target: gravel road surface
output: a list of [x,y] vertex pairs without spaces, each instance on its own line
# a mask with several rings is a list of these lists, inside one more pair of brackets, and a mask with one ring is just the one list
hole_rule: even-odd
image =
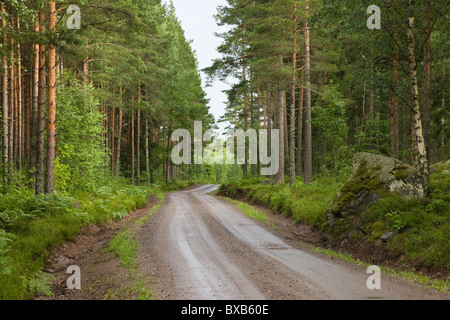
[[169,193],[162,207],[140,230],[137,235],[140,243],[138,262],[141,269],[152,277],[155,298],[163,300],[262,300],[349,299],[353,300],[370,299],[449,299],[446,295],[386,274],[381,274],[381,289],[369,290],[366,283],[371,274],[366,274],[366,268],[309,250],[299,242],[284,238],[274,229],[243,214],[234,204],[209,194],[218,187],[214,185],[202,185],[185,191]]

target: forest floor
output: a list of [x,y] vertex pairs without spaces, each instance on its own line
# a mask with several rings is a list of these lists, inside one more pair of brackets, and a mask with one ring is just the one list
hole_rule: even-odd
[[[186,284],[174,284],[176,266],[168,265],[168,260],[160,256],[166,252],[175,252],[163,239],[167,233],[167,225],[174,216],[173,212],[179,204],[175,202],[175,207],[165,204],[163,208],[136,230],[136,237],[139,241],[138,269],[133,271],[122,266],[118,258],[105,250],[113,237],[125,227],[134,226],[139,219],[148,215],[152,207],[158,204],[158,198],[152,198],[146,207],[135,211],[123,220],[100,226],[85,227],[81,234],[77,236],[74,242],[63,245],[55,249],[45,271],[56,277],[52,290],[54,294],[52,297],[34,297],[41,300],[74,300],[137,299],[137,293],[131,289],[135,286],[136,274],[143,274],[147,285],[153,293],[151,298],[157,300],[185,299],[187,297],[195,297],[197,287],[186,288]],[[292,282],[278,280],[286,277],[292,280],[299,277],[289,271],[285,271],[286,267],[267,262],[271,259],[257,255],[251,248],[244,245],[242,241],[235,241],[233,236],[215,219],[205,218],[205,214],[200,214],[194,218],[199,220],[200,224],[206,223],[208,231],[215,233],[213,237],[219,239],[217,245],[222,248],[224,256],[229,257],[240,251],[241,257],[231,259],[231,264],[235,263],[251,283],[262,283],[263,290],[258,287],[259,292],[263,292],[264,297],[270,299],[301,299],[303,294],[310,289],[299,289],[292,286]],[[350,268],[354,273],[356,266],[349,266],[348,262],[341,261],[332,256],[320,255],[307,247],[323,244],[323,236],[306,225],[294,223],[290,218],[275,214],[263,207],[259,207],[268,217],[272,223],[272,227],[255,222],[289,245],[310,255],[319,256],[325,265],[331,263],[339,268]],[[77,265],[81,268],[82,290],[67,290],[66,280],[69,276],[66,272],[68,265]],[[420,294],[414,294],[415,290],[406,290],[412,293],[411,299],[426,299],[430,298],[449,299],[445,294],[427,292],[425,288]],[[254,273],[252,268],[257,261],[263,262],[265,270]],[[357,277],[366,277],[358,270]],[[203,205],[193,201],[200,210]],[[271,275],[281,273],[277,280]],[[230,272],[225,268],[216,272]],[[415,285],[404,282],[408,288]],[[218,201],[226,203],[217,196]],[[199,186],[191,186],[190,190]],[[244,253],[242,248],[247,248]]]

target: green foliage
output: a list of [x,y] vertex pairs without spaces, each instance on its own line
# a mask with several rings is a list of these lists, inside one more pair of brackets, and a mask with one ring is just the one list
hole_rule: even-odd
[[10,266],[13,261],[11,257],[7,256],[7,254],[9,250],[9,246],[12,239],[11,240],[12,235],[8,234],[4,230],[0,229],[0,276],[5,276],[10,274],[11,270]]
[[57,279],[53,276],[47,273],[39,271],[40,272],[37,272],[33,278],[29,279],[25,279],[25,280],[30,291],[31,292],[38,295],[43,296],[53,296],[53,293],[51,289],[52,285],[52,281],[56,280]]
[[240,198],[245,197],[250,201],[264,205],[276,212],[291,216],[297,222],[303,221],[315,227],[319,228],[324,222],[324,214],[329,204],[342,185],[343,183],[324,176],[317,179],[312,183],[308,185],[298,182],[293,186],[281,185],[263,184],[264,178],[260,177],[242,179],[222,184],[219,189],[219,193],[234,198]]
[[324,139],[329,150],[322,155],[325,157],[325,168],[330,167],[332,168],[335,174],[344,167],[348,166],[351,162],[351,153],[347,151],[346,141],[348,137],[348,127],[346,114],[347,108],[346,104],[339,90],[338,85],[331,80],[329,85],[325,88],[324,93],[320,100],[316,102],[315,106],[312,110],[313,112],[312,123],[320,132],[322,139]]
[[138,247],[137,242],[133,238],[133,234],[129,233],[127,229],[123,229],[119,234],[117,234],[114,238],[109,244],[106,250],[115,254],[119,258],[121,265],[127,268],[136,268],[137,266],[135,260],[135,256],[137,252]]
[[106,174],[107,165],[106,158],[106,152],[102,138],[103,129],[102,122],[103,116],[98,110],[98,100],[95,95],[94,89],[90,87],[86,87],[82,82],[78,81],[72,76],[70,72],[65,72],[59,80],[60,86],[58,90],[57,104],[58,134],[57,157],[55,165],[55,184],[57,190],[66,191],[79,190],[92,191],[95,187],[104,182],[103,178]]

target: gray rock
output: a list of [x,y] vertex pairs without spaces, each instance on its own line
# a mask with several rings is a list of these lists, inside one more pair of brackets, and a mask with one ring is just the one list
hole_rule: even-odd
[[380,238],[383,242],[387,242],[390,239],[396,234],[399,232],[397,231],[387,231],[389,232],[385,232]]
[[349,179],[333,200],[326,212],[326,216],[329,223],[332,224],[335,218],[340,218],[352,215],[358,215],[368,206],[373,202],[390,193],[395,193],[407,198],[416,197],[420,198],[425,196],[422,179],[417,169],[396,159],[379,155],[367,153],[359,153],[354,156],[353,163],[353,171]]

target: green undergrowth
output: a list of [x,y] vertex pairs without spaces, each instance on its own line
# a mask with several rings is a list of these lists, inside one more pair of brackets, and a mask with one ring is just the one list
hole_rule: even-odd
[[160,204],[153,206],[149,213],[145,216],[136,221],[135,225],[131,227],[124,227],[111,241],[105,251],[114,254],[119,260],[121,265],[129,270],[129,275],[131,279],[131,285],[119,288],[113,291],[108,291],[104,298],[106,300],[125,300],[133,298],[139,300],[148,300],[152,298],[152,293],[148,288],[148,284],[145,278],[137,271],[138,267],[136,260],[136,256],[138,252],[138,243],[135,238],[135,235],[137,228],[150,218],[154,213],[158,211],[165,198],[164,194],[159,193]]
[[324,213],[332,200],[343,184],[343,181],[338,180],[326,177],[320,177],[311,184],[305,186],[300,180],[292,187],[287,184],[265,184],[268,182],[263,178],[259,177],[257,178],[248,178],[241,181],[239,180],[232,181],[221,185],[218,191],[219,195],[224,195],[236,199],[244,197],[249,201],[266,206],[274,211],[291,217],[296,222],[305,222],[318,229],[325,221]]
[[51,276],[41,271],[44,267],[52,248],[60,244],[71,241],[80,232],[82,227],[92,224],[101,224],[124,218],[132,211],[145,206],[150,196],[163,197],[167,191],[188,186],[191,182],[177,182],[163,188],[158,186],[146,187],[131,186],[119,181],[88,192],[60,193],[36,195],[33,191],[25,188],[19,190],[13,189],[0,193],[0,300],[13,300],[32,299],[33,294],[52,295],[49,286]]

